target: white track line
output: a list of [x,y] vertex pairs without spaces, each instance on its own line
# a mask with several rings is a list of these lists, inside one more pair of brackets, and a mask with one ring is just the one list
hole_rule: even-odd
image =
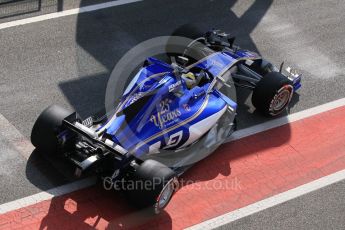
[[268,198],[236,210],[217,217],[187,228],[189,230],[209,229],[213,229],[224,225],[240,219],[242,218],[259,212],[272,207],[278,205],[306,194],[317,190],[330,185],[336,183],[345,179],[345,170],[342,170],[330,175],[326,176],[303,185],[287,191]]
[[[345,106],[345,98],[344,98],[331,102],[312,108],[270,121],[260,124],[241,130],[237,131],[233,133],[232,138],[228,141],[233,141],[271,129],[280,126],[284,125],[288,123],[296,121],[316,115],[340,107]],[[60,196],[95,184],[95,178],[86,178],[86,179],[78,181],[72,183],[30,196],[23,198],[7,203],[0,205],[0,214],[18,209],[33,204],[38,203],[42,201],[50,199],[56,196]]]
[[72,9],[59,12],[52,13],[38,16],[9,22],[3,23],[0,24],[0,30],[3,29],[32,23],[37,22],[68,16],[87,12],[90,12],[103,9],[122,5],[127,4],[143,1],[141,0],[116,0],[118,1],[113,1],[94,5],[77,8]]

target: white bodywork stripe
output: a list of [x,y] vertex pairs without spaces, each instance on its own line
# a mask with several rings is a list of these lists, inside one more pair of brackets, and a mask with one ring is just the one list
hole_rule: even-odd
[[190,135],[187,141],[180,147],[184,147],[192,143],[198,139],[201,136],[211,129],[222,115],[223,115],[226,110],[227,106],[226,105],[223,109],[212,115],[200,121],[189,127],[189,131]]
[[122,94],[124,95],[128,94],[130,90],[131,89],[132,89],[134,85],[137,81],[140,75],[143,71],[143,69],[141,69],[135,76],[127,87],[124,93]]

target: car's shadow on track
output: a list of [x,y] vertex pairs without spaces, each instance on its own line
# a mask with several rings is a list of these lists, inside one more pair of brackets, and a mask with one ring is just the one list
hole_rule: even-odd
[[[43,190],[48,190],[52,188],[52,186],[56,187],[56,186],[68,183],[74,181],[75,179],[73,175],[74,171],[66,164],[66,162],[57,157],[50,155],[46,152],[36,149],[31,153],[31,154],[27,162],[26,169],[26,175],[30,182],[36,186]],[[45,184],[43,180],[48,180],[51,182],[50,185]],[[43,175],[44,179],[40,176]]]
[[[47,215],[43,217],[39,229],[128,229],[136,227],[141,224],[145,224],[148,220],[152,220],[152,215],[146,210],[137,210],[127,205],[125,200],[121,193],[113,191],[106,191],[99,187],[93,187],[86,190],[80,190],[71,194],[66,195],[53,198],[50,203]],[[163,211],[159,216],[165,220],[164,229],[171,229],[171,218],[167,212]],[[95,198],[97,199],[97,203],[93,203]]]
[[[260,53],[250,35],[267,11],[271,5],[273,0],[263,1],[255,1],[241,16],[237,16],[231,9],[238,0],[227,0],[205,1],[191,0],[193,1],[166,1],[162,2],[152,1],[144,1],[107,9],[90,14],[82,14],[78,15],[76,40],[79,47],[76,56],[80,78],[59,83],[59,87],[72,107],[83,116],[87,116],[93,113],[95,108],[104,110],[105,106],[105,89],[111,72],[117,62],[126,52],[139,43],[151,38],[170,35],[174,30],[184,24],[198,24],[198,26],[206,31],[213,28],[218,28],[228,32],[237,37],[237,44],[243,47]],[[250,115],[246,115],[245,119],[250,119]],[[135,14],[135,18],[130,16]]]
[[44,154],[35,149],[31,154],[28,160],[27,161],[25,173],[26,173],[26,176],[31,183],[42,190],[47,190],[51,189],[54,185],[59,185],[69,182],[66,178],[61,176],[61,175],[57,170],[51,170],[57,168],[55,167],[54,167],[52,163],[46,160],[46,158],[42,157],[43,155]]
[[[240,187],[230,187],[224,189],[241,190],[241,186],[247,187],[246,181],[242,181],[241,172],[237,166],[233,168],[232,164],[238,164],[239,159],[246,158],[249,162],[258,155],[264,153],[266,149],[271,149],[288,143],[290,139],[290,125],[286,124],[278,129],[274,129],[269,131],[274,133],[274,138],[267,140],[267,133],[247,137],[240,141],[231,142],[223,145],[213,153],[201,161],[197,163],[179,178],[183,182],[173,198],[171,208],[168,205],[167,210],[156,216],[145,210],[139,210],[133,207],[129,206],[123,193],[118,191],[111,190],[107,191],[103,189],[102,184],[98,184],[92,187],[61,196],[55,197],[50,201],[48,207],[44,212],[46,212],[41,222],[40,229],[60,229],[64,227],[79,229],[126,229],[139,227],[145,229],[171,229],[174,227],[172,218],[176,217],[177,213],[187,210],[193,211],[193,205],[179,206],[172,204],[182,199],[187,190],[183,186],[193,186],[194,183],[198,189],[203,188],[200,184],[211,182],[218,177],[227,177],[232,181],[237,180]],[[222,188],[219,190],[213,188],[212,193],[216,196],[218,192],[222,193]],[[257,167],[263,167],[261,164]],[[60,165],[60,169],[64,167]]]
[[[56,196],[44,203],[48,202],[49,204],[42,205],[39,211],[35,210],[28,209],[36,217],[40,219],[40,225],[39,229],[109,229],[126,229],[140,225],[144,225],[150,220],[156,217],[149,210],[143,209],[142,210],[129,206],[126,200],[124,193],[113,189],[109,190],[105,190],[100,182],[91,187],[60,196]],[[73,175],[74,169],[60,158],[51,156],[45,157],[46,153],[35,149],[28,160],[26,168],[26,175],[30,182],[43,190],[50,192],[54,195],[59,190],[52,190],[52,184],[59,185],[67,184],[77,180]],[[171,219],[169,215],[166,211],[161,211],[159,217],[164,219],[164,229],[171,229]],[[87,174],[85,177],[91,176]]]
[[[241,17],[230,10],[237,0],[226,0],[204,1],[195,0],[179,2],[180,1],[145,1],[104,10],[90,14],[79,14],[77,25],[77,43],[82,51],[77,56],[80,78],[58,84],[68,101],[83,118],[100,110],[104,110],[105,90],[110,73],[118,60],[132,47],[142,41],[156,36],[169,35],[175,28],[187,23],[197,23],[206,30],[212,28],[220,28],[237,36],[239,45],[254,51],[259,52],[250,35],[272,4],[273,0],[262,1],[256,0]],[[169,208],[158,216],[148,215],[145,210],[139,211],[128,206],[120,192],[104,191],[100,185],[88,189],[52,199],[46,214],[43,218],[40,228],[59,229],[65,224],[71,228],[86,229],[97,227],[111,229],[126,228],[147,226],[148,229],[157,228],[171,229],[173,226]],[[258,144],[252,145],[239,155],[236,150],[236,142],[223,145],[214,153],[191,168],[182,178],[197,183],[214,179],[219,175],[232,176],[231,163],[239,158],[252,155],[269,148],[287,143],[290,138],[290,128],[288,124],[279,129],[284,135],[277,134],[276,141],[259,141]],[[239,108],[240,128],[267,121],[267,118],[260,116],[249,105],[244,104],[250,96],[250,92],[245,91],[238,95],[238,103],[244,105]],[[90,65],[90,57],[102,66],[103,70],[99,73],[98,67]],[[39,181],[32,175],[27,174],[30,181],[39,187]],[[298,96],[292,100],[292,107],[298,100]],[[37,153],[34,152],[32,160],[36,158]],[[177,207],[183,209],[189,207]],[[175,195],[179,197],[179,192]]]
[[104,73],[102,74],[90,76],[86,76],[82,78],[84,80],[76,79],[67,82],[63,82],[59,84],[60,89],[64,92],[64,95],[68,98],[69,102],[78,113],[81,117],[85,118],[96,113],[100,111],[104,111],[104,96],[106,89],[109,74]]

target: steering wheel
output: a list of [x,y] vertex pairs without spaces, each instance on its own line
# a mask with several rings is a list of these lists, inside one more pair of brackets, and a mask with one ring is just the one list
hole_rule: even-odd
[[211,82],[210,73],[209,74],[207,70],[201,70],[199,73],[195,74],[197,77],[198,81],[198,85],[200,86],[205,84]]

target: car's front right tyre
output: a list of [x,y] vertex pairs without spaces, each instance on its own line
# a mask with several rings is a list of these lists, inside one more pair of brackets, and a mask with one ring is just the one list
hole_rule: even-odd
[[258,111],[265,115],[274,117],[285,111],[289,104],[294,91],[293,90],[293,86],[291,81],[286,77],[279,72],[268,72],[258,83],[253,91],[252,98],[252,103]]

